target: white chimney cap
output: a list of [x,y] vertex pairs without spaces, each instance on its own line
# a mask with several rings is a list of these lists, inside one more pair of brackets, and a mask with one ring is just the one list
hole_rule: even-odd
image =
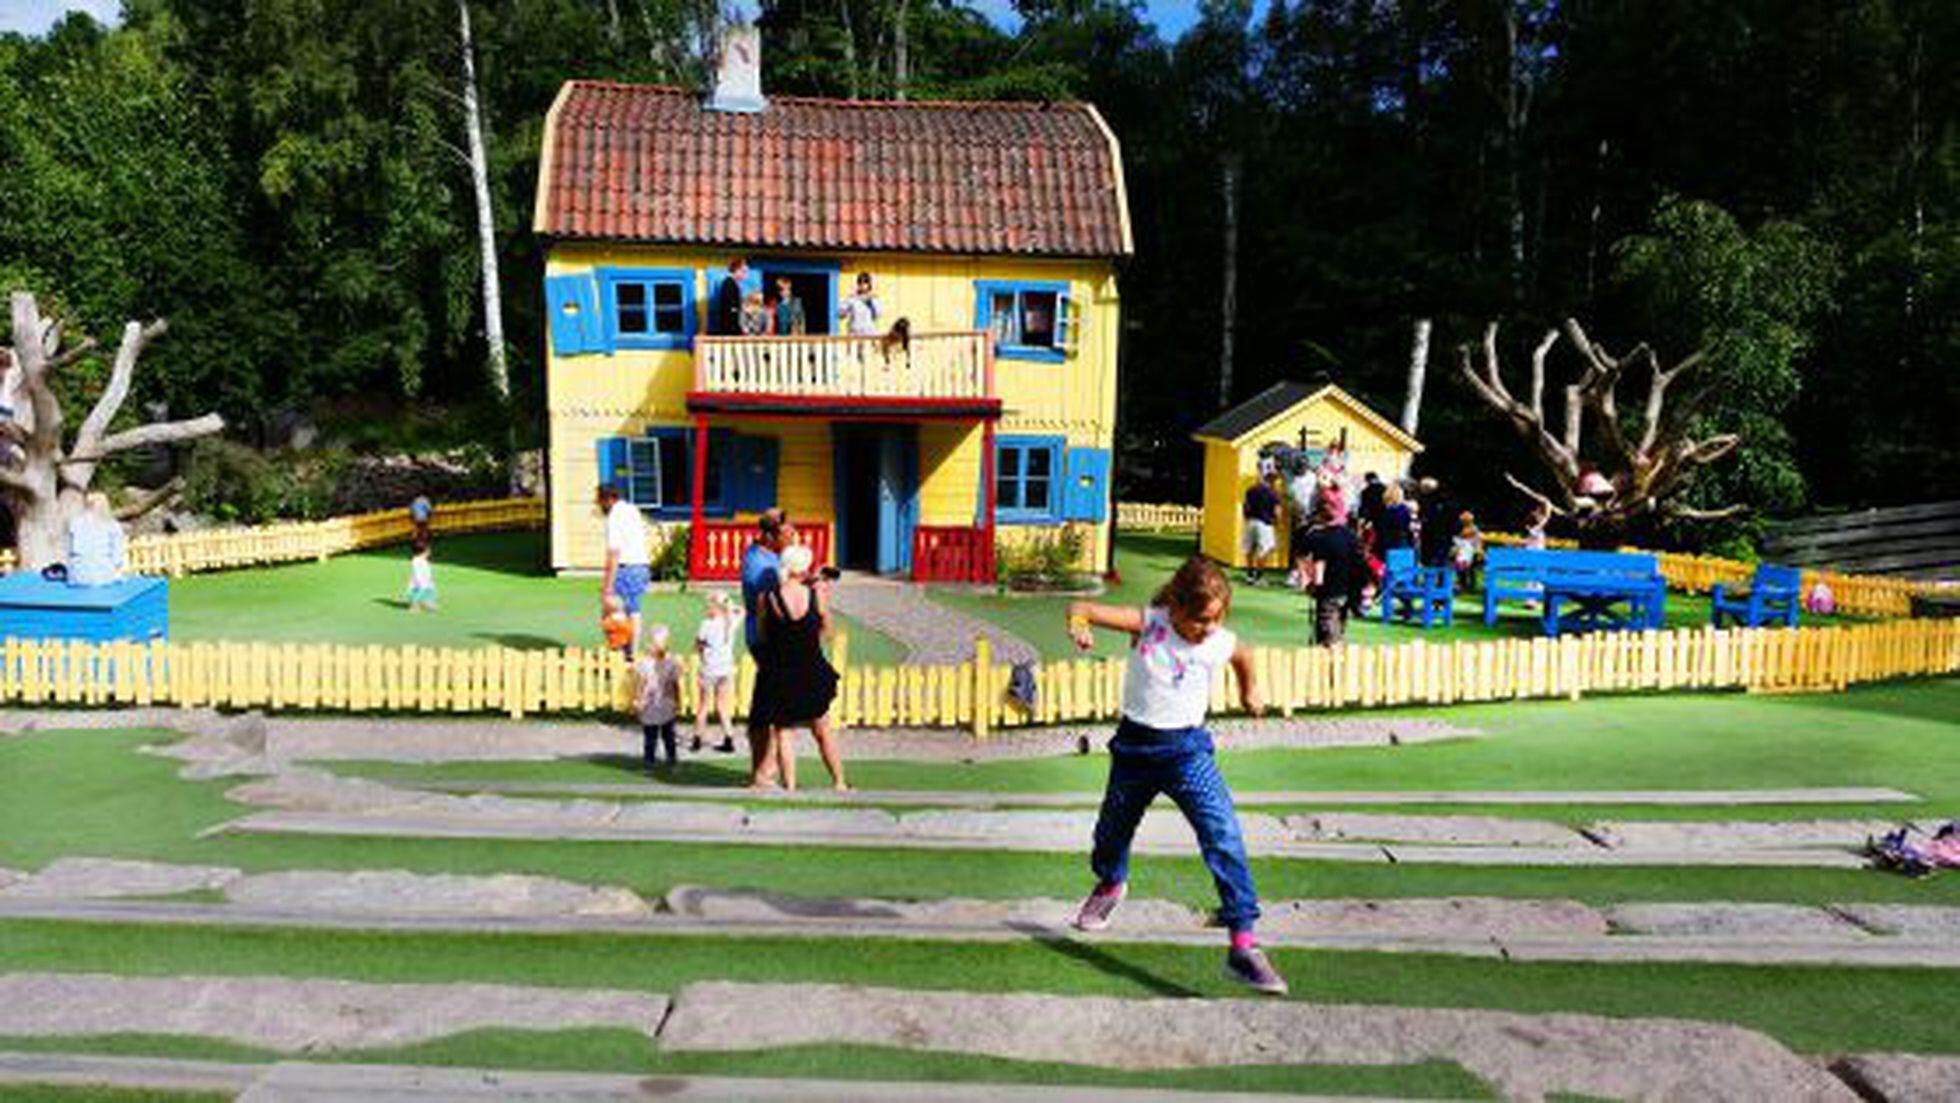
[[706,104],[709,110],[742,113],[760,113],[768,106],[761,90],[761,37],[759,29],[747,22],[728,25],[721,34],[715,86]]

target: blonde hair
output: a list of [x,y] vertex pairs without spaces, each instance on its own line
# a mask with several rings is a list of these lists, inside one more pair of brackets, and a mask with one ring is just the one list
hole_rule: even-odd
[[722,591],[710,591],[706,596],[706,603],[711,611],[723,613],[729,611],[731,605],[729,595]]
[[671,635],[668,626],[664,624],[655,624],[648,629],[646,635],[646,647],[651,652],[664,654],[667,649]]
[[779,556],[783,576],[800,578],[810,570],[814,560],[814,554],[807,545],[795,544],[783,549]]
[[104,517],[111,517],[111,506],[109,497],[104,491],[92,490],[85,495],[84,502],[85,508],[92,513]]
[[1394,506],[1403,504],[1406,498],[1400,482],[1389,482],[1383,494],[1383,506]]

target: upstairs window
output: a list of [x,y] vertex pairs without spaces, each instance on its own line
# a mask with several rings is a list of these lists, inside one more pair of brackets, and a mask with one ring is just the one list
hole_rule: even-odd
[[685,348],[690,344],[695,328],[693,273],[682,270],[601,269],[599,273],[606,330],[614,348]]
[[977,281],[976,286],[976,327],[989,333],[999,357],[1043,361],[1061,361],[1073,348],[1075,321],[1067,282],[1033,282]]

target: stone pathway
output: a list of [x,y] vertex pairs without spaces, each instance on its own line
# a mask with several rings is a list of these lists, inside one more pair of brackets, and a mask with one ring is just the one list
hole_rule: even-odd
[[379,1099],[449,1103],[527,1099],[593,1103],[643,1103],[646,1099],[762,1103],[1094,1103],[1204,1103],[1209,1100],[1244,1100],[1248,1103],[1371,1103],[1365,1098],[1097,1087],[1084,1088],[982,1083],[840,1081],[694,1076],[655,1076],[403,1066],[286,1062],[258,1065],[136,1057],[77,1056],[0,1052],[0,1084],[107,1086],[140,1092],[174,1091],[236,1094],[239,1103],[366,1103]]
[[[1506,804],[1534,806],[1589,805],[1724,806],[1827,804],[1919,803],[1918,795],[1886,788],[1755,790],[1519,791],[1497,790],[1429,791],[1262,790],[1234,791],[1236,806],[1285,805],[1365,806],[1370,805],[1473,805]],[[1103,791],[1005,792],[858,789],[844,794],[818,788],[789,793],[773,790],[757,794],[733,786],[681,785],[649,780],[624,782],[576,782],[441,779],[392,781],[397,786],[434,792],[648,797],[688,800],[762,799],[797,804],[854,804],[961,808],[1097,806]]]
[[1754,1099],[1854,1101],[1858,1098],[1844,1083],[1760,1033],[1732,1026],[1664,1019],[1624,1019],[1574,1014],[1531,1015],[1496,1011],[1396,1008],[1244,1000],[1122,999],[1036,995],[988,995],[827,985],[759,985],[713,982],[689,985],[678,994],[659,1043],[667,1052],[726,1051],[822,1044],[869,1045],[1030,1061],[1054,1061],[1128,1069],[1287,1064],[1406,1064],[1436,1059],[1458,1062],[1512,1100],[1540,1100],[1555,1092],[1606,1098]]
[[[930,600],[923,586],[875,576],[854,574],[833,589],[835,610],[893,639],[906,650],[905,663],[916,665],[948,665],[968,662],[973,656],[976,637],[984,635],[990,640],[995,661],[1006,663],[1036,662],[1040,659],[1038,648],[1000,626]],[[1064,631],[1058,615],[1054,631]]]
[[382,984],[276,977],[124,977],[90,974],[0,973],[0,1035],[45,1036],[127,1033],[194,1035],[284,1052],[311,1052],[402,1046],[475,1029],[561,1030],[588,1027],[631,1029],[653,1038],[669,1010],[667,997],[650,993],[483,984]]

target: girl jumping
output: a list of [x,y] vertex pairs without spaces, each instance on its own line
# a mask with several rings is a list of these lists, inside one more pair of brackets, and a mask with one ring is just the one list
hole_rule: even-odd
[[1212,737],[1204,725],[1213,676],[1229,660],[1237,675],[1244,709],[1257,716],[1264,709],[1247,648],[1224,625],[1232,594],[1224,573],[1208,559],[1193,557],[1158,591],[1149,607],[1141,609],[1075,601],[1068,609],[1069,636],[1082,650],[1092,647],[1094,627],[1126,632],[1132,640],[1124,686],[1121,721],[1110,743],[1110,772],[1094,836],[1091,867],[1098,881],[1073,923],[1084,932],[1105,929],[1126,893],[1129,853],[1135,829],[1158,793],[1168,794],[1191,825],[1220,897],[1219,919],[1231,934],[1225,976],[1267,994],[1283,995],[1289,987],[1258,946],[1252,929],[1260,911],[1232,798],[1215,761]]

